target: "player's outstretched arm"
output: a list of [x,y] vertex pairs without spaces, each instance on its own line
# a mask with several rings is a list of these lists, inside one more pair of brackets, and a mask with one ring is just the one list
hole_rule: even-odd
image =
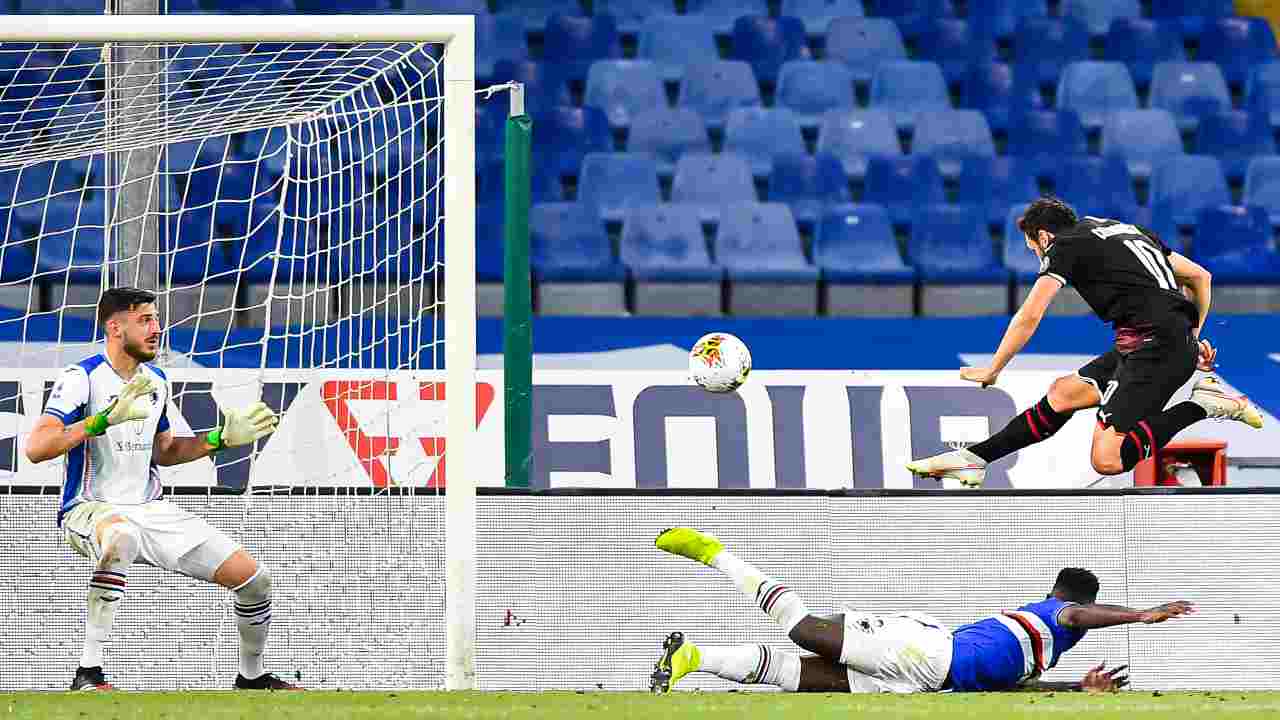
[[1137,610],[1122,606],[1099,604],[1066,606],[1058,615],[1059,622],[1066,627],[1083,630],[1095,629],[1134,623],[1154,624],[1195,612],[1195,605],[1187,601],[1175,601],[1145,610]]
[[166,466],[181,464],[205,457],[222,449],[247,445],[272,433],[278,424],[278,416],[264,403],[259,401],[242,410],[224,410],[225,420],[222,426],[194,437],[174,437],[170,431],[158,432],[153,448],[153,459],[157,465]]
[[39,463],[59,457],[84,442],[89,435],[84,428],[87,421],[79,421],[67,426],[53,415],[41,415],[27,438],[24,451],[28,459],[33,463]]
[[1021,690],[1040,691],[1087,691],[1092,693],[1109,692],[1115,692],[1128,685],[1129,679],[1127,675],[1121,675],[1129,666],[1123,665],[1107,670],[1104,662],[1088,671],[1084,678],[1080,681],[1035,681],[1022,686]]
[[1033,336],[1053,299],[1063,285],[1049,276],[1041,276],[1036,282],[1028,296],[1011,321],[990,366],[986,368],[965,367],[960,370],[962,379],[978,383],[985,387],[995,383],[1000,373]]

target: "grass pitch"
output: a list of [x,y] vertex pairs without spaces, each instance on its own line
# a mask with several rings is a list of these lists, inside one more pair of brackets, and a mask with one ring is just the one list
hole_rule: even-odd
[[825,720],[904,718],[1007,720],[1017,718],[1086,718],[1090,720],[1220,719],[1280,717],[1280,693],[1206,692],[1184,693],[1129,692],[1103,697],[1072,693],[1019,693],[912,695],[786,695],[774,693],[675,693],[666,697],[639,693],[446,693],[424,692],[323,692],[287,693],[175,692],[91,694],[51,693],[0,694],[0,720],[217,720],[350,718],[356,720],[386,720],[417,718],[478,720],[608,718],[694,718],[714,720],[806,719]]

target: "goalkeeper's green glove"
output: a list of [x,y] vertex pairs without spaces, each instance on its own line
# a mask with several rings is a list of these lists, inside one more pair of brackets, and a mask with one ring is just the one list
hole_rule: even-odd
[[264,403],[259,401],[242,410],[225,410],[225,421],[223,425],[209,432],[205,440],[212,453],[222,449],[249,444],[272,433],[278,424],[278,416]]
[[146,419],[151,414],[152,404],[150,396],[154,389],[153,380],[139,371],[121,390],[115,399],[102,411],[89,417],[85,422],[85,433],[90,436],[99,436],[105,433],[108,427],[129,421]]

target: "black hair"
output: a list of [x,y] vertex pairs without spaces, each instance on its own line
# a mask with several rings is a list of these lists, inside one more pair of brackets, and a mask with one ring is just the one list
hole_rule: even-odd
[[1065,600],[1081,603],[1090,603],[1095,602],[1100,585],[1098,579],[1091,571],[1080,568],[1064,568],[1059,572],[1054,585],[1054,593],[1062,595]]
[[1043,196],[1030,203],[1023,215],[1018,220],[1018,228],[1025,234],[1035,238],[1041,229],[1055,235],[1072,227],[1080,222],[1073,208],[1060,199],[1052,196]]
[[157,296],[153,292],[131,287],[117,287],[106,290],[102,295],[97,306],[97,318],[100,325],[104,325],[114,314],[118,312],[131,310],[140,305],[155,302]]

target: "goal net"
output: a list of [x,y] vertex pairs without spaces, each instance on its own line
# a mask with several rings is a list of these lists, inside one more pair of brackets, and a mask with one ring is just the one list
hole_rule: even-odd
[[[21,453],[22,437],[39,415],[58,369],[102,350],[102,333],[93,320],[97,298],[106,287],[129,285],[156,291],[164,329],[159,364],[175,390],[170,413],[177,434],[208,430],[219,422],[218,407],[239,407],[260,397],[282,415],[280,430],[267,441],[164,472],[169,498],[225,529],[272,569],[278,596],[267,667],[316,687],[468,687],[472,681],[474,480],[465,475],[465,456],[474,419],[474,236],[472,31],[469,17],[270,17],[26,18],[0,29],[0,368],[10,369],[0,383],[10,488],[54,511],[61,465],[32,466]],[[236,633],[226,592],[140,567],[129,586],[138,607],[122,610],[112,646],[120,684],[136,689],[225,685],[236,664]],[[41,582],[49,621],[32,622],[26,656],[4,671],[16,688],[59,684],[80,643],[87,564],[62,546],[51,514],[22,520],[45,529],[27,561],[55,572]],[[443,496],[445,438],[456,492]]]

